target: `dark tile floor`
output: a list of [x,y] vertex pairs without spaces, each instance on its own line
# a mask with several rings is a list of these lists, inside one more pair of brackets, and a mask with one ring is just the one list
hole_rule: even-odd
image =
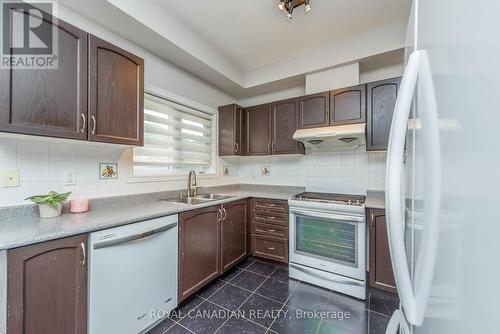
[[287,333],[322,333],[375,334],[384,333],[391,314],[398,306],[398,300],[391,294],[378,290],[370,291],[365,302],[302,282],[288,278],[288,269],[286,265],[260,259],[248,257],[235,268],[181,304],[170,316],[147,333],[156,334],[192,333],[199,334],[226,333],[230,334]]

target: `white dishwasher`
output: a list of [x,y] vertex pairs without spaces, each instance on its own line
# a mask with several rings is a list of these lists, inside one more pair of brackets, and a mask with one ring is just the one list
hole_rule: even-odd
[[88,334],[107,334],[111,333],[132,334],[139,333],[158,321],[177,306],[178,230],[178,215],[169,216],[96,232],[90,234],[89,251],[89,319]]

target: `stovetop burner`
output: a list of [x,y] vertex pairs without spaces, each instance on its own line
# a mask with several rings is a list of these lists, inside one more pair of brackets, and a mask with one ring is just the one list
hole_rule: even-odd
[[303,192],[292,197],[292,200],[305,201],[315,202],[332,203],[336,203],[348,205],[361,206],[365,203],[365,196],[357,195],[351,195],[332,193],[308,192]]

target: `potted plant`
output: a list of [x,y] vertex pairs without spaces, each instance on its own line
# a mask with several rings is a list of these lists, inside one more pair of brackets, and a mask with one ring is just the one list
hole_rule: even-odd
[[62,209],[62,203],[67,199],[71,192],[61,194],[57,194],[59,193],[52,191],[45,195],[37,195],[26,198],[25,200],[30,200],[35,203],[38,204],[39,208],[40,218],[51,218],[56,217],[61,215]]

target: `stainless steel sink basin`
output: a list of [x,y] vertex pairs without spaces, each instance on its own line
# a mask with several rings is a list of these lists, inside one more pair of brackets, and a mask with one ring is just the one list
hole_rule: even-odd
[[169,199],[164,199],[164,201],[166,201],[176,203],[190,204],[192,205],[210,202],[229,198],[234,197],[232,196],[221,195],[215,194],[201,194],[194,197],[181,197]]
[[224,199],[232,197],[232,196],[221,195],[210,193],[206,194],[201,194],[195,197],[195,198],[211,200],[217,200]]

